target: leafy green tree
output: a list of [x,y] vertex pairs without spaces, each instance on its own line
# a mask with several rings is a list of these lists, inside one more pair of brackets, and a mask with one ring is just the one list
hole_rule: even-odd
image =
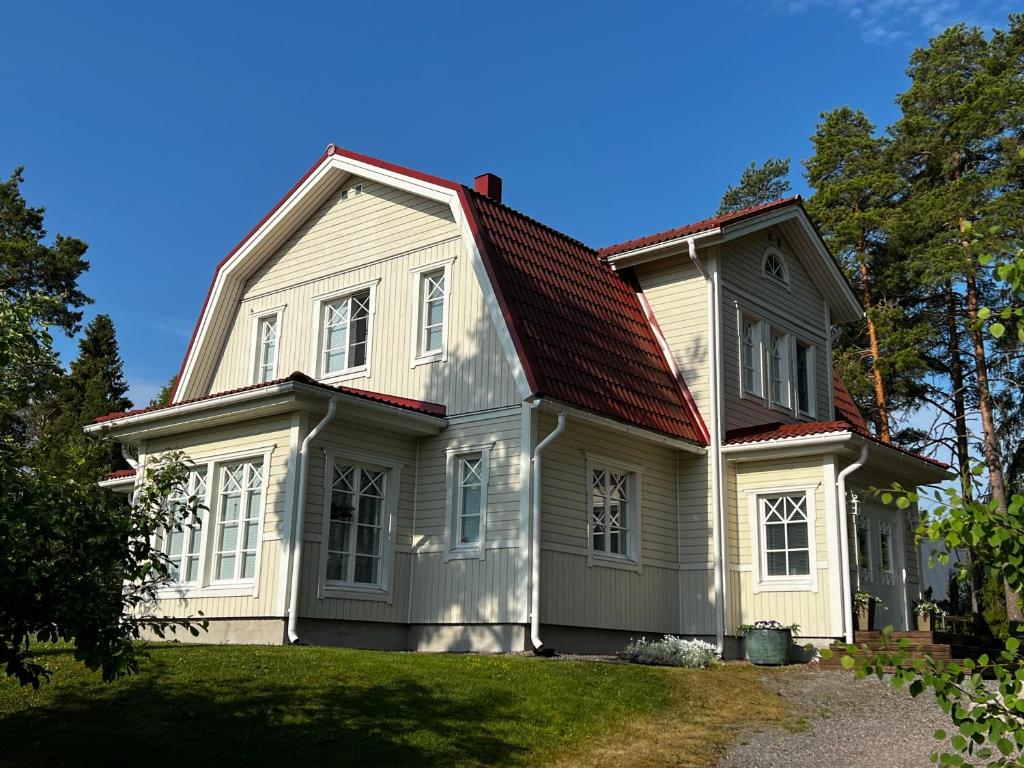
[[843,107],[824,114],[812,138],[815,154],[804,162],[807,181],[816,190],[806,207],[834,254],[838,257],[865,308],[865,321],[845,327],[834,348],[844,381],[884,442],[891,442],[894,413],[913,405],[920,393],[928,364],[918,350],[928,345],[929,327],[914,316],[913,288],[896,274],[899,257],[890,245],[889,226],[896,215],[895,203],[903,188],[903,179],[894,171],[887,157],[888,142],[875,134],[875,127],[862,112]]
[[[135,642],[147,628],[159,635],[181,627],[198,634],[199,628],[192,620],[169,620],[146,613],[160,587],[170,581],[170,567],[167,557],[152,545],[161,531],[179,528],[196,509],[196,498],[181,507],[167,504],[168,497],[183,491],[188,472],[180,454],[149,464],[133,505],[99,487],[98,461],[89,453],[106,447],[86,441],[66,441],[62,446],[63,460],[33,466],[31,447],[8,432],[0,436],[0,606],[0,662],[21,684],[38,686],[48,671],[36,661],[31,644],[61,639],[74,642],[77,658],[109,679],[138,670],[138,653]],[[55,356],[48,335],[36,320],[52,309],[53,300],[33,294],[17,295],[17,303],[0,293],[0,363],[13,374],[0,383],[0,414],[15,411],[31,400],[36,372],[49,372]]]
[[759,167],[754,161],[744,170],[737,186],[729,186],[721,199],[718,214],[720,215],[774,201],[783,197],[790,191],[791,185],[788,179],[790,168],[790,160],[770,157]]
[[35,294],[57,297],[59,301],[50,302],[44,307],[36,306],[43,314],[39,319],[63,330],[70,335],[76,331],[82,317],[81,308],[92,301],[78,287],[78,279],[90,266],[83,258],[88,246],[79,239],[57,235],[50,246],[44,243],[47,235],[44,225],[45,208],[29,206],[22,194],[23,167],[17,167],[6,181],[0,183],[0,291],[13,301]]

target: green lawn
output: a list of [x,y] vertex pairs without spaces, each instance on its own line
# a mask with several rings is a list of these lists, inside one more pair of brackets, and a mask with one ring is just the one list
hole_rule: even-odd
[[[678,725],[688,719],[674,711],[685,705],[683,683],[706,700],[710,691],[758,686],[742,666],[697,673],[608,663],[559,661],[523,657],[405,654],[325,648],[179,646],[152,645],[140,675],[106,685],[63,650],[48,651],[44,660],[55,675],[39,692],[18,688],[11,680],[0,681],[0,766],[135,763],[202,765],[534,765],[599,750],[610,732],[633,729],[640,736],[660,720]],[[695,749],[709,740],[685,734]],[[700,701],[702,723],[713,701]],[[711,726],[708,738],[721,739]]]

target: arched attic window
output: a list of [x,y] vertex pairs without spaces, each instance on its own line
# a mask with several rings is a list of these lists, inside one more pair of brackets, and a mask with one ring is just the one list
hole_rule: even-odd
[[764,276],[778,281],[788,287],[790,282],[788,270],[783,254],[776,247],[770,247],[765,250],[762,259],[762,272]]

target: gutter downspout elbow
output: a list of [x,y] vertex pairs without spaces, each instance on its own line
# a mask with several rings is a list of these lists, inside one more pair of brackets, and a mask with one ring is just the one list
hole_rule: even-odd
[[705,280],[707,287],[707,316],[709,335],[709,376],[710,410],[709,437],[713,532],[715,554],[714,583],[716,606],[716,646],[720,656],[724,654],[726,614],[725,551],[724,489],[722,484],[721,417],[719,371],[720,359],[718,325],[717,279],[707,271],[698,256],[695,239],[691,236],[687,241],[688,255],[698,272]]
[[[564,431],[566,423],[566,410],[559,411],[557,425],[533,450],[531,478],[532,482],[531,548],[531,586],[530,619],[530,637],[535,653],[539,653],[543,645],[539,635],[540,619],[539,605],[540,601],[540,539],[541,473],[541,455],[543,450]],[[538,400],[532,407],[540,405]]]
[[289,598],[287,631],[289,642],[294,644],[299,642],[297,631],[298,612],[297,608],[300,585],[302,546],[306,500],[308,467],[307,463],[310,444],[334,419],[337,411],[338,397],[334,396],[329,401],[326,415],[306,437],[301,444],[297,471],[299,472],[298,493],[298,502],[296,508],[296,515],[292,532],[292,566]]
[[843,625],[846,643],[850,644],[854,642],[852,620],[852,596],[850,576],[849,533],[847,509],[846,477],[864,466],[867,460],[868,445],[865,441],[861,447],[858,459],[839,473],[836,480],[837,506],[840,517],[841,560],[843,592]]

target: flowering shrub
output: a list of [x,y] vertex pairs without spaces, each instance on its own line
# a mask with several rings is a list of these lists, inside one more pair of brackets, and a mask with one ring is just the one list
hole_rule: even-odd
[[797,624],[785,625],[776,620],[759,620],[751,624],[743,624],[738,629],[742,632],[765,629],[774,630],[790,630],[793,635],[798,635],[800,627]]
[[649,643],[645,637],[629,641],[622,655],[627,659],[637,663],[701,669],[720,663],[720,659],[715,645],[699,640],[687,640],[671,635],[666,635],[661,639]]
[[915,615],[922,616],[933,615],[940,618],[946,616],[946,612],[935,603],[926,599],[915,604],[914,609],[913,608]]
[[876,606],[885,607],[885,603],[878,597],[863,591],[856,591],[853,596],[853,605],[856,610],[867,609],[873,601]]

